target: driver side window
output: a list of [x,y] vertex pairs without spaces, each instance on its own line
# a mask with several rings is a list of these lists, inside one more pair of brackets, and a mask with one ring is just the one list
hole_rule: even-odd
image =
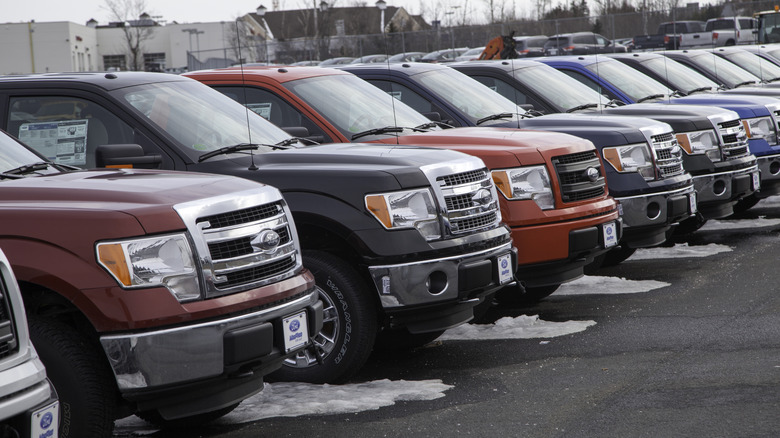
[[389,81],[379,80],[369,80],[368,82],[384,91],[420,113],[425,114],[438,113],[442,121],[449,124],[454,124],[454,118],[447,113],[437,105],[434,104],[418,93],[403,85]]
[[98,146],[108,144],[134,143],[134,130],[123,121],[100,105],[85,99],[66,96],[26,96],[24,97],[12,97],[9,102],[9,119],[5,129],[24,143],[53,162],[87,168],[96,168],[95,151]]

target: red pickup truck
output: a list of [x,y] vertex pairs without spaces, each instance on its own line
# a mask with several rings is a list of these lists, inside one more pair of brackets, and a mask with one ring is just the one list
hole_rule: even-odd
[[502,218],[512,231],[513,242],[518,249],[518,268],[516,278],[524,285],[525,293],[520,296],[517,291],[503,290],[498,297],[528,304],[550,295],[563,283],[580,277],[586,264],[618,242],[621,226],[616,202],[608,195],[602,163],[592,142],[571,135],[548,132],[495,128],[463,128],[440,130],[424,116],[353,75],[336,69],[296,67],[251,67],[192,72],[185,75],[209,85],[240,102],[293,135],[314,137],[323,142],[349,142],[354,141],[428,146],[455,150],[479,157],[487,165],[500,192]]

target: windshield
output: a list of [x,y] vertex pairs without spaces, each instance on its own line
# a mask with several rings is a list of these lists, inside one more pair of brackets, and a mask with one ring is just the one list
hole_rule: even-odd
[[759,78],[745,70],[722,58],[712,53],[706,52],[702,52],[690,58],[695,65],[708,74],[716,78],[729,88],[732,88],[739,84],[750,82],[759,82]]
[[463,115],[471,120],[475,124],[484,118],[504,113],[513,115],[502,120],[515,120],[518,114],[525,114],[524,110],[508,99],[465,74],[450,68],[429,71],[415,76],[419,83],[443,100],[460,110]]
[[765,60],[754,54],[744,51],[734,51],[723,55],[727,58],[726,59],[763,80],[770,81],[774,79],[780,78],[780,67]]
[[590,64],[585,67],[596,75],[601,77],[627,95],[635,102],[650,96],[659,95],[666,96],[670,90],[664,85],[644,74],[618,61],[610,60]]
[[[289,138],[289,135],[260,116],[219,92],[195,81],[157,83],[125,88],[115,91],[120,99],[124,99],[134,108],[183,146],[182,152],[195,160],[205,153],[225,147],[244,143],[275,144]],[[273,149],[269,147],[260,147],[257,152],[266,152]]]
[[[19,143],[13,138],[0,130],[0,174],[23,166],[46,161],[46,160],[35,154]],[[50,166],[46,169],[42,169],[37,173],[46,173],[59,172],[59,170]]]
[[657,75],[661,77],[665,77],[670,86],[676,90],[687,94],[694,90],[709,87],[713,90],[718,90],[718,84],[712,81],[705,76],[668,57],[656,57],[642,62],[643,66]]
[[283,85],[299,97],[324,117],[349,139],[355,134],[372,129],[387,127],[413,127],[428,124],[429,119],[376,87],[355,76],[351,75],[329,75],[290,81]]
[[513,76],[527,87],[539,95],[543,96],[556,106],[557,111],[565,111],[578,106],[591,103],[602,103],[603,96],[596,91],[556,69],[543,64],[520,68],[513,71]]

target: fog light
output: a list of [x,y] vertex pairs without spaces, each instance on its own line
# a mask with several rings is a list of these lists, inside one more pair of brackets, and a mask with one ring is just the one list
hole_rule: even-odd
[[724,181],[722,180],[717,180],[713,185],[713,191],[715,195],[719,196],[723,195],[726,191],[726,185]]
[[652,220],[656,219],[660,216],[661,212],[661,208],[659,204],[655,202],[652,202],[647,205],[646,212],[648,218]]
[[426,282],[426,286],[429,292],[434,295],[437,295],[443,292],[446,288],[448,283],[447,280],[447,276],[444,272],[440,271],[433,271],[429,276]]
[[780,171],[780,162],[776,161],[772,161],[769,166],[769,170],[772,175],[777,175]]

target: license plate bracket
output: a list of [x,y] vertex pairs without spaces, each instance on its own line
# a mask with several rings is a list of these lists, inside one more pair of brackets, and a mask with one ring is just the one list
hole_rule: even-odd
[[283,318],[283,328],[285,352],[289,352],[293,350],[301,347],[307,344],[309,339],[308,332],[308,325],[305,311],[300,312]]

